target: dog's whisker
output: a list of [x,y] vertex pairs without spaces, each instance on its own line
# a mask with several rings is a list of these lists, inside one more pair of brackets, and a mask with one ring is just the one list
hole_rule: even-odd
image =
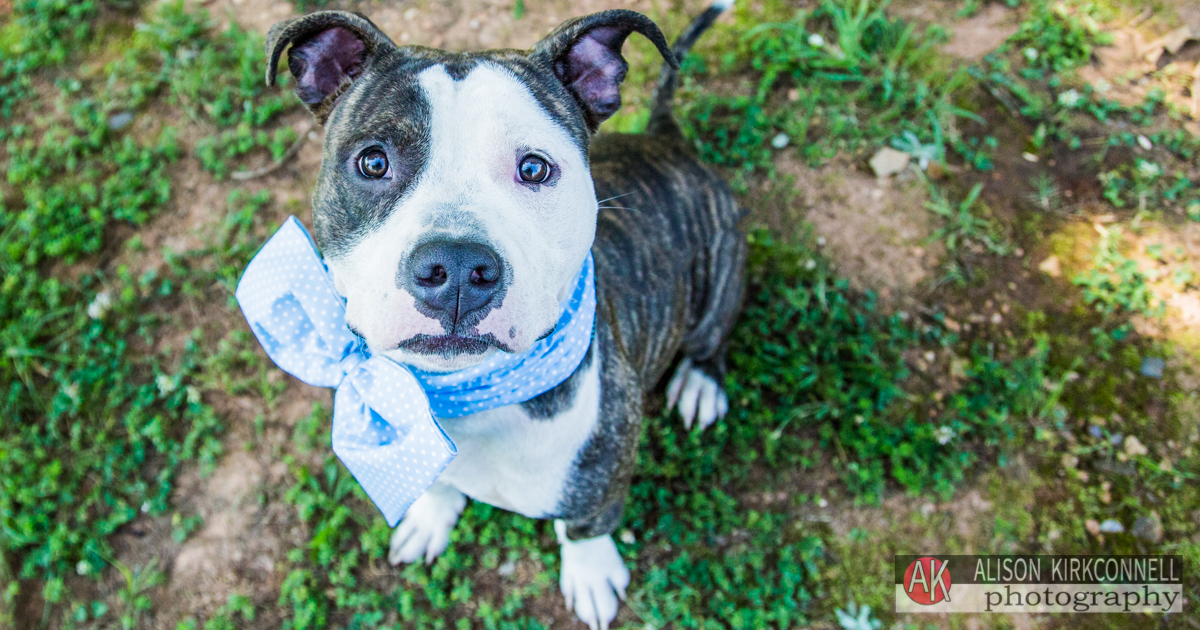
[[632,191],[622,194],[596,201],[600,204],[633,194],[635,193]]

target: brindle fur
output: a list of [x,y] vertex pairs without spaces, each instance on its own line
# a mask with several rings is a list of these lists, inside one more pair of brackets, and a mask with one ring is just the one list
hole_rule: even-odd
[[699,163],[672,125],[662,125],[668,134],[629,135],[603,134],[594,138],[589,155],[598,198],[603,200],[593,252],[598,290],[596,339],[602,360],[601,383],[602,398],[599,427],[579,456],[560,510],[573,540],[611,533],[618,525],[633,469],[643,413],[643,396],[654,388],[680,352],[719,381],[724,373],[725,342],[739,310],[743,291],[746,240],[736,224],[742,215],[726,183]]

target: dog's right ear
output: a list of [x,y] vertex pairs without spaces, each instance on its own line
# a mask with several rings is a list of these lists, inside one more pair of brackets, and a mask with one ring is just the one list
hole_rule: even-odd
[[319,124],[323,124],[336,100],[369,65],[375,58],[396,50],[396,45],[368,19],[360,14],[340,11],[321,11],[274,24],[268,32],[266,46],[268,61],[265,78],[268,85],[274,85],[278,62],[284,50],[291,46],[288,56],[288,68],[297,81],[296,94],[314,116]]

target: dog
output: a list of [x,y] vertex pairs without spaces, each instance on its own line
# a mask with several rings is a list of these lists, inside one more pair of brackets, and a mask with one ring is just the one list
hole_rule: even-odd
[[[326,131],[321,168],[312,198],[314,230],[338,293],[346,300],[346,321],[372,352],[427,372],[468,370],[496,352],[522,353],[551,333],[588,253],[594,260],[597,306],[591,345],[580,365],[567,379],[529,401],[440,422],[460,454],[406,513],[390,540],[391,563],[430,562],[444,550],[467,497],[534,518],[553,519],[562,557],[560,586],[569,609],[592,628],[608,628],[629,583],[629,573],[610,535],[620,522],[631,479],[647,393],[677,364],[667,388],[668,405],[678,409],[687,427],[706,427],[725,414],[729,406],[722,388],[725,348],[742,300],[747,242],[737,225],[742,214],[726,182],[700,164],[674,121],[672,110],[678,67],[690,47],[731,3],[723,0],[696,17],[672,47],[651,19],[630,10],[610,10],[566,21],[529,51],[499,50],[460,53],[415,46],[399,47],[362,14],[324,10],[276,24],[268,31],[268,85],[284,52],[300,99]],[[620,49],[632,32],[646,36],[665,57],[645,134],[597,134],[598,126],[621,107],[620,87],[628,68]]]

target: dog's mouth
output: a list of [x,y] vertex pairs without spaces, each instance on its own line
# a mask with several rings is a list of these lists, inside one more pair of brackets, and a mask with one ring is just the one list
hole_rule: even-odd
[[479,336],[475,335],[465,336],[455,334],[439,335],[419,334],[398,344],[397,349],[405,350],[417,354],[439,356],[445,358],[463,355],[477,355],[485,353],[490,348],[494,347],[503,351],[507,352],[508,348],[491,335]]

